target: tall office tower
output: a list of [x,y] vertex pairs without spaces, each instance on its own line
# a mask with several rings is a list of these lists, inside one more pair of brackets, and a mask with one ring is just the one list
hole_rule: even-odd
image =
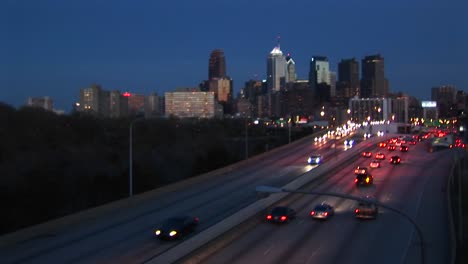
[[161,97],[156,93],[151,93],[150,95],[145,98],[145,116],[148,117],[157,117],[162,115],[163,114],[161,104]]
[[286,80],[286,66],[287,62],[285,57],[280,49],[279,43],[270,53],[267,59],[267,87],[268,93],[276,92],[281,90],[285,86]]
[[286,61],[287,65],[286,66],[286,83],[292,83],[296,81],[296,77],[295,62],[292,58],[290,54],[288,53],[286,57]]
[[53,101],[50,97],[46,96],[42,97],[28,97],[28,99],[26,105],[28,106],[41,108],[49,111],[53,111]]
[[359,66],[358,61],[354,58],[350,59],[343,59],[339,62],[338,67],[338,93],[341,97],[346,98],[350,98],[360,94]]
[[362,68],[361,91],[361,98],[375,98],[377,97],[384,98],[388,96],[389,88],[387,82],[385,78],[384,69],[384,58],[379,54],[375,55],[367,56],[362,60]]
[[440,117],[452,117],[454,112],[450,109],[453,108],[456,102],[456,98],[457,90],[454,86],[448,85],[444,85],[446,86],[433,87],[431,90],[431,100],[437,102],[437,106]]
[[323,56],[313,56],[310,61],[309,81],[309,85],[313,92],[314,96],[319,99],[319,102],[323,101],[327,101],[330,96],[330,77],[329,62],[327,57]]
[[222,78],[226,77],[226,65],[224,53],[222,49],[216,49],[211,52],[209,60],[209,76],[208,80],[211,80],[215,78]]

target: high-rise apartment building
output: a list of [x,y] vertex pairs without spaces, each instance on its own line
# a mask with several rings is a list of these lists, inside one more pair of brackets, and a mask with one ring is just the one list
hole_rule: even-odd
[[338,67],[338,74],[337,93],[339,97],[345,98],[349,98],[360,95],[359,91],[360,89],[359,70],[359,66],[358,61],[354,58],[350,59],[343,59],[339,62]]
[[270,53],[267,59],[267,87],[268,93],[277,92],[281,90],[285,86],[286,80],[286,66],[287,64],[286,59],[281,50],[279,44],[270,52]]
[[110,107],[109,114],[111,118],[117,118],[124,117],[128,115],[128,97],[124,96],[118,90],[114,90],[110,92]]
[[105,117],[109,116],[110,106],[110,92],[102,89],[100,85],[94,84],[88,88],[84,88],[80,89],[80,95],[79,110],[81,111],[90,112]]
[[49,111],[53,111],[53,101],[50,97],[46,96],[42,97],[28,97],[26,105],[32,107],[36,107],[44,109]]
[[134,94],[127,92],[123,94],[128,98],[128,114],[132,116],[145,113],[145,102],[146,98],[145,95],[139,94]]
[[362,74],[360,92],[360,96],[363,98],[383,98],[388,96],[389,90],[388,84],[385,78],[384,69],[384,58],[379,54],[375,55],[367,56],[362,60]]
[[166,115],[173,115],[182,118],[213,118],[222,116],[222,108],[216,101],[214,92],[203,92],[196,88],[181,88],[173,92],[165,92],[165,111]]
[[222,49],[216,49],[211,52],[209,60],[209,73],[208,80],[211,80],[215,78],[222,78],[226,77],[226,65],[224,53]]

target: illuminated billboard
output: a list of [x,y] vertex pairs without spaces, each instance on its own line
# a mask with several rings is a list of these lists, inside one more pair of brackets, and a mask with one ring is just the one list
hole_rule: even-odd
[[422,107],[425,108],[432,108],[437,107],[437,105],[436,101],[422,101],[421,104]]

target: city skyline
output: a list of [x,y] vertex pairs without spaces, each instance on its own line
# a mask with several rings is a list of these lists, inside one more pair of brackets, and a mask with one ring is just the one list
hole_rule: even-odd
[[[228,62],[227,73],[235,82],[235,95],[248,79],[266,79],[265,59],[276,43],[276,37],[281,34],[281,48],[285,54],[292,53],[298,79],[307,79],[310,59],[315,53],[329,57],[331,71],[337,71],[339,61],[355,57],[359,61],[368,55],[381,54],[385,59],[385,77],[390,81],[390,92],[404,92],[419,99],[430,99],[432,86],[452,85],[466,92],[468,84],[463,78],[463,70],[468,67],[468,55],[463,49],[466,45],[468,33],[462,15],[468,4],[457,0],[449,6],[434,2],[393,3],[377,4],[371,2],[314,4],[298,1],[287,5],[291,14],[269,25],[268,19],[273,17],[276,1],[221,3],[215,7],[210,6],[210,1],[195,4],[190,2],[161,4],[143,1],[137,4],[122,3],[111,5],[105,2],[93,3],[86,1],[71,4],[52,1],[38,3],[23,1],[8,1],[1,4],[1,24],[6,27],[2,46],[7,45],[0,52],[4,59],[0,64],[0,88],[11,89],[0,97],[0,101],[16,106],[24,105],[28,97],[47,96],[52,98],[57,109],[70,110],[71,106],[78,98],[80,89],[96,83],[110,90],[118,89],[146,95],[156,92],[161,95],[178,87],[194,87],[207,77],[207,59],[212,49],[222,49]],[[308,36],[310,20],[304,18],[305,13],[309,19],[316,17],[323,22],[319,34]],[[233,19],[248,11],[258,12],[255,22]],[[218,8],[224,11],[220,16],[206,11],[206,18],[196,12],[205,9],[212,10]],[[319,8],[327,12],[310,13],[311,8]],[[368,13],[373,8],[380,10],[379,14]],[[366,34],[366,28],[368,32],[380,31],[380,35]],[[347,23],[356,30],[350,30],[342,27]],[[180,21],[172,19],[174,15],[184,18]],[[375,23],[367,25],[372,18]]]

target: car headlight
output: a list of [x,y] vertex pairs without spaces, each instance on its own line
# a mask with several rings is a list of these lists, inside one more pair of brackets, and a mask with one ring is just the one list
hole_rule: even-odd
[[156,234],[157,236],[161,234],[161,231],[160,230],[156,230],[155,232],[155,236]]
[[309,157],[307,161],[309,163],[311,163],[312,159]]
[[318,163],[320,162],[320,158],[316,158],[315,162]]
[[177,233],[177,231],[174,231],[174,230],[169,233],[169,234],[171,237],[176,235]]

